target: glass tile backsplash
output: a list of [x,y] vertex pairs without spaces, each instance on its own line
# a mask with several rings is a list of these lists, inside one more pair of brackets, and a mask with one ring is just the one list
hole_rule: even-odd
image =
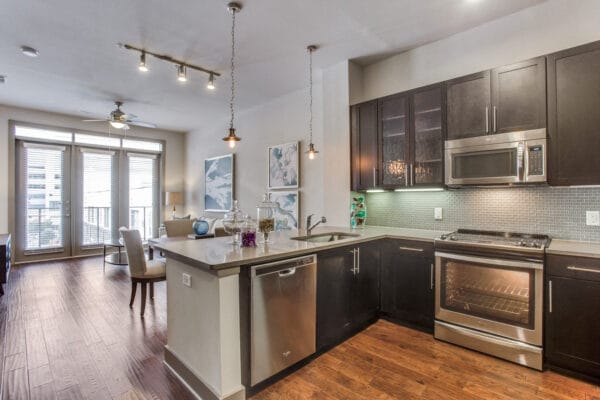
[[[600,187],[575,188],[569,187],[518,187],[516,188],[476,188],[449,190],[438,192],[400,192],[368,193],[365,198],[368,210],[367,225],[376,225],[451,231],[459,228],[492,230],[547,234],[554,238],[593,241],[600,241],[600,226],[586,226],[586,211],[600,211]],[[435,221],[433,215],[435,207],[443,207],[443,220]]]

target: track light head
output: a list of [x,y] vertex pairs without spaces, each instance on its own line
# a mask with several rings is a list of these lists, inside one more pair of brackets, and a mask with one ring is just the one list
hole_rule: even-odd
[[138,67],[139,71],[143,72],[147,72],[148,70],[148,68],[146,62],[146,55],[145,51],[142,51],[140,57],[140,61]]
[[214,74],[211,73],[209,76],[208,82],[206,87],[210,90],[214,90],[215,89],[214,78]]
[[186,69],[186,68],[183,64],[179,64],[177,67],[177,69],[178,81],[183,82],[187,82]]

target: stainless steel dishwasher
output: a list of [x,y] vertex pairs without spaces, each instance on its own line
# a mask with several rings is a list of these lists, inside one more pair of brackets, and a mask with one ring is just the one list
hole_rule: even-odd
[[255,385],[291,365],[314,353],[316,348],[316,254],[251,267],[251,355],[251,385]]

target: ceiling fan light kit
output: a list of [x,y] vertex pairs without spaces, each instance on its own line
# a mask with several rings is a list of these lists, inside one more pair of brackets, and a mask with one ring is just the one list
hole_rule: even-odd
[[119,101],[115,101],[115,105],[117,108],[110,113],[108,119],[97,119],[83,120],[83,122],[108,122],[113,128],[122,130],[126,130],[130,129],[130,124],[149,128],[156,128],[156,125],[148,122],[137,120],[135,115],[125,113],[121,109],[123,102]]

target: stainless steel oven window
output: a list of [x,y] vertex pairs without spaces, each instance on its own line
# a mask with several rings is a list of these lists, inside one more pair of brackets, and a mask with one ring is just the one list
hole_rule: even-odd
[[441,268],[440,306],[445,309],[490,320],[534,330],[535,322],[535,295],[535,271],[531,270],[492,266],[480,263],[449,259],[442,259]]

